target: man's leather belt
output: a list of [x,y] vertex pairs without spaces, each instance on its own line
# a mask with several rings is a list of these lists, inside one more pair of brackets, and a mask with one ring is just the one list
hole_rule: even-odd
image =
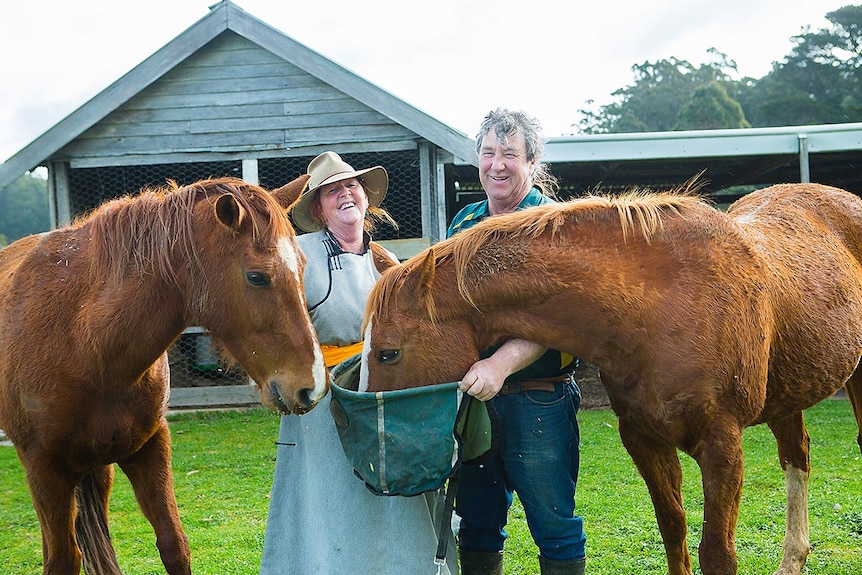
[[570,375],[564,375],[555,377],[504,383],[497,395],[505,395],[513,393],[517,393],[527,391],[547,391],[551,392],[555,391],[557,385],[569,381]]

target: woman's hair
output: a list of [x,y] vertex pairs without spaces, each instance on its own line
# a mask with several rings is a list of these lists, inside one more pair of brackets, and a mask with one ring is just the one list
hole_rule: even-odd
[[[373,206],[369,203],[365,216],[363,226],[365,231],[369,233],[374,232],[378,223],[382,222],[391,226],[397,231],[398,225],[394,219],[384,208],[377,206]],[[320,195],[318,190],[309,208],[309,215],[314,222],[318,223],[321,227],[325,227],[325,223],[320,204]],[[366,184],[360,176],[358,179],[363,188],[364,193],[367,195]]]
[[536,168],[532,175],[532,184],[540,189],[546,196],[555,197],[559,186],[557,180],[551,173],[547,165],[541,161],[544,154],[544,139],[541,133],[541,126],[538,120],[520,111],[512,111],[501,108],[497,108],[486,115],[481,124],[476,139],[476,153],[480,153],[483,138],[492,128],[499,142],[521,131],[525,140],[527,160],[536,162]]

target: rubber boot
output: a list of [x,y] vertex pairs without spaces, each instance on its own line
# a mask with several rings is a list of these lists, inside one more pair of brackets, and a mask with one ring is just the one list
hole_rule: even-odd
[[460,575],[503,575],[503,552],[485,552],[465,550],[459,549],[459,553]]
[[585,558],[574,560],[568,560],[562,561],[550,559],[545,557],[539,556],[540,571],[541,575],[584,575],[585,571]]

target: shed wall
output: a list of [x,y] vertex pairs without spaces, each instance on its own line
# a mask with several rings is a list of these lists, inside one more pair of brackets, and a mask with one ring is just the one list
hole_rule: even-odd
[[164,161],[165,155],[193,154],[209,161],[219,154],[265,157],[276,155],[306,155],[304,148],[323,146],[338,149],[346,145],[374,143],[389,149],[416,147],[417,135],[397,123],[250,41],[227,30],[60,150],[53,159],[71,159],[73,167]]

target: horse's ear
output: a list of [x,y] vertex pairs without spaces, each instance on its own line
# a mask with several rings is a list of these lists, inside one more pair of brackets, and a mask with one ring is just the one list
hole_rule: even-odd
[[375,266],[378,272],[382,274],[386,270],[398,264],[398,260],[393,260],[387,251],[380,245],[375,242],[371,242],[370,246]]
[[431,293],[432,285],[434,280],[436,269],[436,257],[433,247],[427,249],[427,251],[424,259],[421,265],[421,270],[417,294],[420,299],[424,299],[427,295]]
[[218,220],[224,225],[230,229],[238,231],[244,218],[245,214],[244,208],[238,203],[234,195],[229,193],[224,193],[215,201],[215,213]]
[[310,178],[310,174],[304,174],[272,192],[278,203],[285,209],[289,209],[298,199],[305,189]]

